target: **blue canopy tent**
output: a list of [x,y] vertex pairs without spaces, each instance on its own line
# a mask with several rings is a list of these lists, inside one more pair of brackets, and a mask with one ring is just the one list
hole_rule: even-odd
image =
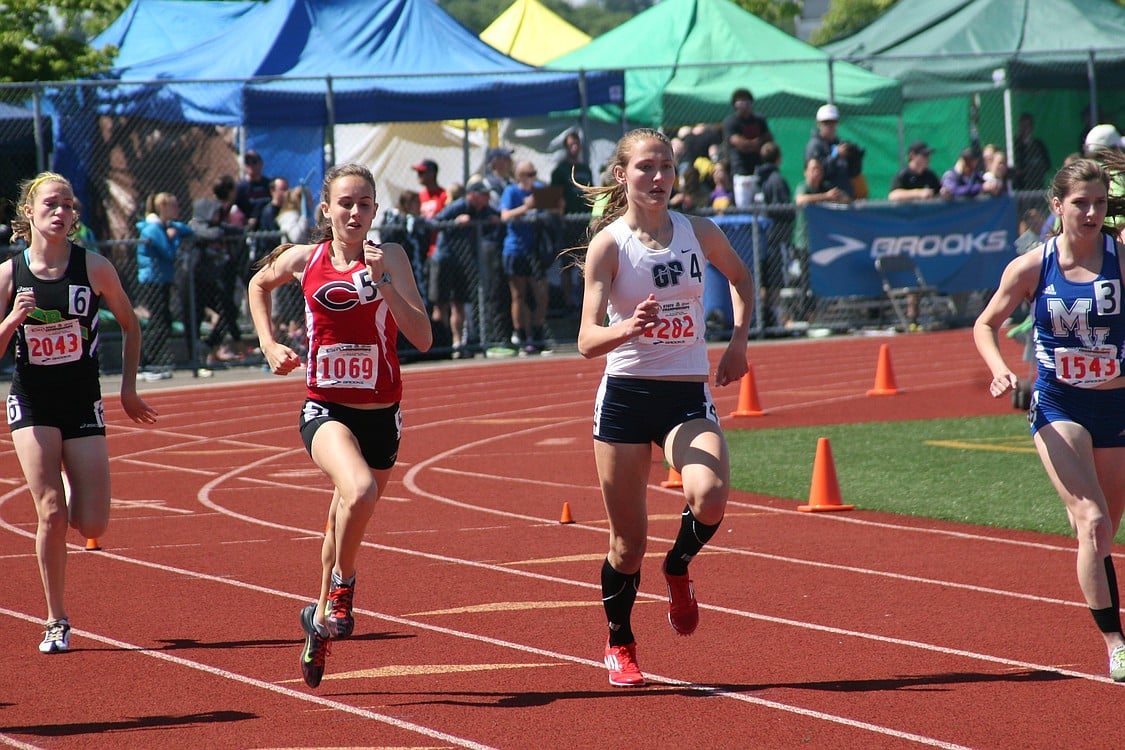
[[118,45],[120,53],[110,77],[118,83],[96,89],[94,108],[98,113],[247,127],[247,142],[269,161],[284,159],[295,168],[320,170],[324,144],[333,145],[332,128],[337,123],[378,123],[529,115],[601,104],[623,103],[623,74],[619,72],[564,73],[537,69],[512,60],[475,37],[431,0],[290,0],[250,1],[134,0],[120,18],[95,40],[95,46]]

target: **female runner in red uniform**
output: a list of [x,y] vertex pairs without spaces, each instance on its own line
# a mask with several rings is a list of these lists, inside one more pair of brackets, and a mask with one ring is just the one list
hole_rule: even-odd
[[402,423],[399,407],[402,385],[396,346],[399,329],[420,352],[430,349],[433,334],[406,251],[398,244],[376,244],[366,239],[378,207],[374,178],[366,167],[349,163],[330,169],[324,179],[318,222],[321,239],[313,245],[281,245],[268,256],[249,283],[248,298],[260,346],[272,372],[284,376],[302,364],[297,353],[274,338],[270,291],[296,278],[303,289],[309,349],[307,359],[307,397],[299,418],[302,438],[313,460],[334,484],[328,528],[322,547],[322,577],[318,602],[304,607],[300,615],[306,641],[300,658],[305,683],[316,688],[322,679],[330,638],[347,638],[355,625],[352,610],[357,555],[374,506],[388,482],[397,455]]

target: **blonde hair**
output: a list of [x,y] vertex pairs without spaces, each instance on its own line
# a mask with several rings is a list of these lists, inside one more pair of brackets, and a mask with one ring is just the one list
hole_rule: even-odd
[[[592,205],[600,196],[608,196],[603,214],[592,226],[590,230],[591,237],[625,213],[627,206],[627,196],[625,186],[615,180],[608,186],[579,186],[588,202]],[[657,140],[672,149],[671,140],[663,133],[657,130],[648,128],[639,128],[626,133],[617,143],[614,151],[606,165],[606,173],[611,174],[616,167],[625,168],[637,145],[648,140]]]
[[[613,153],[605,165],[604,174],[609,184],[594,186],[583,185],[572,180],[582,193],[585,201],[593,207],[604,203],[604,209],[600,216],[594,220],[587,232],[587,242],[601,230],[623,215],[628,207],[626,187],[611,178],[615,167],[625,168],[637,145],[648,140],[656,140],[672,149],[671,140],[662,132],[649,128],[639,128],[630,131],[620,138],[616,145]],[[574,259],[570,266],[577,267],[580,271],[584,269],[584,246],[568,248],[559,253],[560,258],[570,253]]]
[[[62,184],[73,193],[73,187],[68,179],[57,173],[45,171],[32,178],[26,180],[20,184],[20,194],[15,206],[15,214],[11,223],[13,240],[22,239],[30,244],[31,238],[31,222],[22,208],[32,203],[40,188],[51,182],[57,182]],[[69,235],[74,232],[79,222],[80,206],[75,199],[73,221]]]

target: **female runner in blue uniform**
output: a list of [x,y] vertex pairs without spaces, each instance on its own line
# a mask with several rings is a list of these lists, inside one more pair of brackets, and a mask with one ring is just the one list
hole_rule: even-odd
[[136,394],[136,379],[141,343],[140,326],[115,269],[108,260],[68,241],[78,221],[72,186],[62,175],[45,172],[23,184],[13,225],[14,236],[27,242],[28,248],[0,265],[0,352],[15,338],[15,369],[6,407],[13,444],[37,510],[36,554],[47,604],[46,634],[38,649],[45,654],[68,651],[70,626],[64,600],[68,525],[88,539],[100,537],[107,528],[110,510],[110,470],[99,378],[99,309],[103,301],[116,318],[124,337],[120,400],[128,417],[138,423],[154,423],[157,413]]
[[656,130],[639,129],[622,136],[609,163],[613,185],[584,188],[593,200],[603,195],[607,205],[582,262],[585,290],[578,340],[579,351],[587,358],[605,355],[608,360],[595,403],[594,452],[610,529],[610,549],[601,571],[603,602],[610,630],[604,655],[610,683],[619,686],[645,685],[645,679],[637,664],[635,640],[630,621],[647,541],[646,492],[654,443],[662,447],[666,461],[681,474],[686,502],[677,537],[662,566],[669,593],[669,623],[679,635],[691,635],[698,623],[698,607],[687,565],[719,528],[728,496],[730,467],[728,451],[707,383],[710,372],[702,300],[704,268],[709,262],[725,275],[731,287],[735,329],[715,371],[714,383],[721,387],[737,381],[748,371],[746,351],[753,296],[752,276],[717,225],[708,219],[669,212],[668,205],[676,177],[675,158],[668,138]]
[[[1122,633],[1119,592],[1110,548],[1125,509],[1125,379],[1121,375],[1125,327],[1122,291],[1122,248],[1106,223],[1107,215],[1125,216],[1125,202],[1109,196],[1110,176],[1097,162],[1081,159],[1061,168],[1050,186],[1050,205],[1062,228],[1042,245],[1013,260],[1004,271],[999,288],[974,325],[974,342],[993,375],[989,391],[995,398],[1018,386],[1018,378],[1002,357],[998,344],[998,328],[1024,299],[1032,303],[1037,376],[1031,396],[1029,418],[1034,442],[1044,467],[1061,498],[1078,541],[1077,570],[1079,584],[1108,652],[1110,678],[1125,682],[1125,637]],[[1115,169],[1125,169],[1125,162],[1119,159]]]

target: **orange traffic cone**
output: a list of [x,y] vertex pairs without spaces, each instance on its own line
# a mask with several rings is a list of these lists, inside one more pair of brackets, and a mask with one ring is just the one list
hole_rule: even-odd
[[101,550],[97,538],[87,538],[85,549],[89,551],[96,551]]
[[808,505],[797,506],[799,511],[808,512],[852,510],[855,506],[842,504],[841,497],[828,438],[818,438]]
[[683,488],[682,478],[679,472],[675,468],[670,466],[668,477],[665,481],[660,482],[660,486],[666,488]]
[[572,516],[570,507],[568,502],[564,502],[563,505],[559,522],[561,524],[573,524],[575,522]]
[[879,352],[874,388],[867,391],[867,396],[875,396],[894,395],[898,393],[891,362],[889,345],[881,344]]
[[747,371],[741,379],[739,398],[737,409],[729,415],[733,417],[765,416],[765,412],[760,405],[754,380],[752,367],[748,367]]

